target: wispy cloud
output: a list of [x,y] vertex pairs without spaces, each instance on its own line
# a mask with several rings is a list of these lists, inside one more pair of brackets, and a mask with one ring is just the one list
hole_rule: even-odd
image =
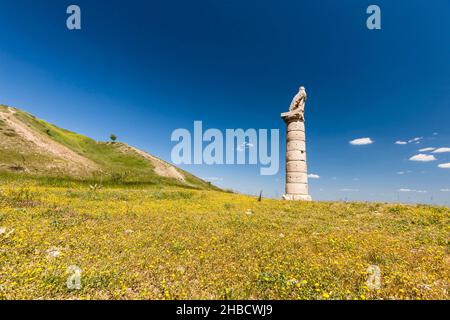
[[450,192],[450,189],[448,188],[443,188],[445,189],[440,189],[441,192]]
[[408,160],[413,161],[426,162],[438,160],[433,156],[435,155],[418,154],[413,156]]
[[442,163],[444,164],[439,164],[438,166],[439,168],[450,169],[450,163]]
[[431,147],[427,148],[419,149],[419,152],[427,152],[435,150],[435,148]]
[[206,177],[208,178],[204,178],[204,180],[212,182],[223,181],[223,178],[219,177]]
[[409,144],[414,143],[418,144],[423,138],[424,137],[417,137],[410,139],[407,141],[401,140],[397,140],[395,143],[395,144],[400,145],[405,145]]
[[345,192],[356,192],[360,191],[358,189],[344,188],[343,189],[339,189],[338,191]]
[[404,188],[402,188],[397,191],[399,192],[407,192],[422,193],[426,193],[428,192],[423,190],[419,190]]
[[415,143],[413,142],[417,143],[419,142],[424,138],[422,137],[416,137],[407,141],[409,142],[407,143]]
[[446,153],[450,152],[450,148],[446,147],[442,148],[439,148],[433,151],[433,153]]
[[251,143],[243,142],[245,143],[243,143],[237,147],[237,151],[240,151],[241,152],[245,150],[246,149],[252,148],[255,146]]
[[396,173],[399,175],[403,175],[406,173],[404,171],[400,171]]
[[361,138],[355,139],[349,142],[350,144],[355,145],[368,145],[374,143],[374,141],[369,137],[365,138]]
[[320,176],[316,174],[310,173],[312,174],[308,174],[308,178],[313,179],[320,179]]

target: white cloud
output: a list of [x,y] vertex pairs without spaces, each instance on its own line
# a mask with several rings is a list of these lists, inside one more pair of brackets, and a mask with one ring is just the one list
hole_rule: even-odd
[[313,179],[320,179],[320,176],[316,174],[308,174],[308,178]]
[[443,188],[445,189],[440,189],[441,192],[450,192],[450,189],[448,188]]
[[434,132],[433,135],[436,136],[439,134],[436,132]]
[[415,161],[426,162],[438,160],[432,155],[420,154],[418,154],[413,156],[408,160]]
[[439,168],[450,169],[450,163],[442,163],[444,164],[439,164],[438,166]]
[[423,193],[427,193],[427,191],[419,190],[410,189],[404,188],[402,188],[397,191],[399,192],[408,192]]
[[204,180],[212,182],[215,181],[223,181],[223,178],[219,177],[206,177],[208,178],[204,178]]
[[360,190],[356,189],[344,188],[343,189],[339,189],[338,191],[345,192],[357,192]]
[[430,147],[428,148],[419,149],[419,152],[426,152],[435,150],[435,148]]
[[400,145],[404,145],[413,143],[418,144],[420,143],[423,138],[424,137],[416,137],[414,138],[413,138],[407,141],[399,140],[395,142],[395,144]]
[[423,139],[423,137],[416,137],[407,141],[409,142],[407,143],[411,143],[416,142],[416,143]]
[[434,149],[433,153],[446,153],[450,152],[450,148],[439,148],[435,150]]
[[396,173],[399,175],[403,175],[406,173],[404,171],[400,171]]
[[373,143],[374,141],[370,140],[372,139],[368,137],[369,138],[361,138],[355,139],[349,142],[350,144],[355,145],[368,145]]
[[243,143],[237,147],[237,151],[240,151],[241,152],[245,150],[246,149],[252,148],[255,146],[251,143],[243,142],[245,143]]

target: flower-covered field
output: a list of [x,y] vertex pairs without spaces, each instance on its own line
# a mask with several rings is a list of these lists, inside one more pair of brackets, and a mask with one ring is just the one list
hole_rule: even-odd
[[71,183],[61,186],[53,186],[32,182],[0,183],[0,299],[448,299],[450,267],[448,240],[450,225],[448,208],[368,203],[301,203],[262,199],[260,203],[256,198],[228,193],[169,187],[105,187]]

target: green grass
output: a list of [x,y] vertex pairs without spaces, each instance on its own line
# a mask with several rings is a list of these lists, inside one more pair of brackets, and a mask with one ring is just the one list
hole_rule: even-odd
[[[374,203],[292,202],[264,199],[258,203],[257,198],[223,192],[154,185],[127,185],[105,186],[94,191],[86,184],[72,181],[64,185],[46,185],[41,181],[5,181],[0,178],[0,228],[5,228],[0,237],[0,299],[263,299],[448,299],[449,269],[448,237],[450,221],[448,208],[431,206]],[[80,290],[68,290],[66,283],[71,265],[77,265],[82,271]],[[368,269],[375,265],[381,270],[381,285],[377,288],[370,288]]]
[[[11,171],[18,171],[10,168],[19,168],[25,166],[34,169],[31,173],[45,179],[53,177],[76,180],[83,180],[89,183],[94,182],[121,184],[185,185],[197,188],[212,189],[218,189],[208,183],[182,170],[178,169],[186,178],[186,182],[180,182],[173,179],[162,177],[155,173],[154,167],[150,161],[131,151],[120,151],[127,148],[121,142],[114,143],[98,142],[85,136],[60,128],[21,110],[16,109],[15,117],[30,127],[34,128],[41,134],[47,136],[97,164],[100,168],[95,172],[78,173],[76,177],[69,177],[63,169],[51,171],[45,168],[45,164],[51,162],[51,156],[30,152],[25,148],[20,149],[19,143],[12,139],[11,144],[17,143],[15,147],[0,151],[0,163],[8,164],[7,169]],[[5,134],[6,128],[4,123],[0,123],[0,134]],[[3,110],[7,106],[0,106]]]
[[153,166],[147,161],[141,157],[122,153],[117,150],[118,144],[99,142],[79,134],[63,129],[57,127],[42,120],[39,120],[26,113],[19,111],[17,114],[22,121],[31,125],[43,134],[50,136],[54,140],[101,165],[106,171],[121,173],[131,171],[137,176],[142,176],[151,178],[154,177]]

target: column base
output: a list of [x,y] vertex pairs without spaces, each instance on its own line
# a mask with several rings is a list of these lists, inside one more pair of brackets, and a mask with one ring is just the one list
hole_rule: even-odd
[[310,195],[306,195],[292,194],[286,194],[282,196],[283,201],[284,200],[295,201],[312,201],[312,199]]

